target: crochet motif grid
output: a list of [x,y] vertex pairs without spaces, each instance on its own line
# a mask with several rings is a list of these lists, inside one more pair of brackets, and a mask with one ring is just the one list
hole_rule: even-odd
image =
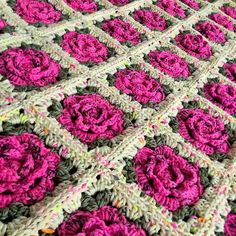
[[[214,116],[221,117],[225,125],[229,126],[232,132],[236,129],[236,119],[220,108],[202,96],[201,90],[208,81],[213,81],[217,78],[218,82],[228,84],[236,88],[235,84],[220,73],[220,69],[227,60],[235,59],[236,49],[235,33],[218,25],[227,36],[228,40],[224,45],[214,43],[204,38],[211,46],[213,50],[213,56],[208,60],[200,60],[191,56],[173,44],[173,38],[182,31],[198,33],[193,27],[198,21],[206,19],[210,13],[220,12],[219,8],[226,3],[236,7],[233,1],[218,0],[211,3],[199,0],[203,7],[197,12],[179,1],[176,1],[189,12],[186,20],[179,20],[154,5],[155,1],[147,0],[137,0],[121,7],[116,7],[106,0],[98,1],[104,7],[97,12],[85,15],[75,11],[62,0],[48,0],[55,8],[70,18],[47,27],[43,26],[35,27],[28,24],[13,11],[6,1],[0,0],[0,16],[15,28],[15,32],[11,34],[5,33],[0,36],[0,52],[8,48],[34,44],[46,52],[54,59],[59,62],[62,68],[68,71],[68,78],[44,89],[28,91],[17,91],[9,81],[0,76],[0,124],[23,124],[28,123],[33,125],[33,131],[45,140],[47,146],[56,147],[60,156],[71,161],[78,170],[72,175],[76,182],[65,181],[59,184],[52,193],[41,201],[30,207],[30,213],[28,217],[20,217],[7,224],[0,221],[0,235],[19,235],[24,236],[37,235],[40,230],[49,228],[56,229],[65,217],[65,212],[70,213],[80,208],[81,204],[82,193],[92,195],[99,191],[110,190],[110,200],[113,206],[124,209],[124,214],[130,219],[135,221],[143,217],[145,222],[143,226],[150,235],[215,235],[219,232],[223,232],[225,217],[230,210],[228,200],[234,200],[236,196],[235,174],[236,170],[236,148],[233,142],[228,156],[222,161],[214,160],[196,148],[176,132],[173,124],[178,111],[187,104],[197,103],[197,107],[206,109]],[[161,142],[177,150],[180,155],[206,169],[208,174],[211,178],[211,185],[205,189],[200,199],[193,207],[199,214],[187,220],[180,219],[174,222],[172,213],[156,203],[153,199],[145,194],[134,181],[127,181],[127,161],[132,159],[141,148],[145,146],[149,139],[155,137],[161,137]],[[135,126],[127,129],[113,140],[111,145],[101,145],[96,148],[82,143],[58,123],[56,119],[50,115],[49,108],[55,101],[60,102],[66,97],[77,93],[79,89],[85,89],[93,86],[97,92],[113,104],[129,114],[133,118]],[[155,109],[143,106],[129,96],[119,92],[115,87],[109,84],[109,76],[119,70],[133,65],[149,73],[152,77],[157,78],[164,85],[168,86],[171,92]],[[110,57],[107,62],[103,62],[98,65],[90,67],[81,64],[61,48],[56,42],[56,38],[75,28],[79,30],[87,28],[89,32],[115,51],[115,56]],[[178,55],[197,68],[188,80],[176,80],[158,70],[148,63],[145,56],[151,51],[160,48],[167,48]],[[118,16],[132,24],[141,34],[145,35],[143,42],[135,46],[127,47],[100,29],[96,23]],[[164,31],[153,31],[133,19],[129,13],[146,6],[160,13],[173,24]],[[231,20],[236,24],[236,20]]]

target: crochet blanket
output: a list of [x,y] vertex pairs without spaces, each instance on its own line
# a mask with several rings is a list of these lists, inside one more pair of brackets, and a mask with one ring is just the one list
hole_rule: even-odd
[[109,236],[189,236],[193,235],[204,236],[236,236],[236,44],[236,2],[230,0],[42,0],[0,0],[0,236],[97,236],[102,235]]

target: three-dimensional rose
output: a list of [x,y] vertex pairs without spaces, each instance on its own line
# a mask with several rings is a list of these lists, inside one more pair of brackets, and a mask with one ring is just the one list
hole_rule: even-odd
[[95,0],[64,0],[70,7],[77,11],[91,13],[97,11],[98,7],[98,6]]
[[7,25],[7,24],[4,20],[0,18],[0,31],[4,29]]
[[225,236],[235,236],[236,234],[236,214],[231,213],[230,212],[227,216],[224,226],[224,232]]
[[159,7],[171,15],[177,17],[177,16],[182,18],[183,19],[187,17],[185,10],[174,0],[158,0],[157,2],[157,6]]
[[228,15],[234,19],[236,19],[236,9],[234,7],[228,6],[222,6],[220,9],[226,14]]
[[206,40],[203,39],[202,35],[193,34],[189,33],[184,33],[176,36],[175,39],[176,42],[178,47],[185,51],[189,54],[197,58],[204,59],[209,59],[212,55],[212,49],[211,47]]
[[64,33],[62,44],[61,42],[61,47],[78,61],[82,63],[91,62],[96,63],[100,63],[108,59],[108,49],[105,44],[101,43],[97,38],[89,34],[81,34],[75,31],[70,31],[65,34]]
[[230,114],[232,114],[231,115],[236,113],[236,89],[232,86],[227,84],[213,83],[206,83],[204,87],[204,94],[206,98]]
[[122,6],[127,4],[131,1],[129,0],[109,0],[109,2],[110,2],[114,5],[118,6]]
[[226,73],[227,78],[234,82],[236,82],[236,63],[225,63],[223,66],[224,69]]
[[73,95],[66,98],[63,103],[64,108],[59,117],[58,120],[61,124],[65,126],[67,130],[77,137],[83,142],[89,144],[100,138],[103,139],[110,139],[120,134],[123,130],[123,122],[124,124],[123,116],[123,112],[111,104],[101,96],[97,94],[89,94],[87,95]]
[[54,183],[53,179],[56,174],[56,170],[60,162],[60,158],[57,153],[51,151],[50,149],[46,148],[42,141],[36,135],[28,133],[24,133],[19,135],[0,135],[0,170],[1,168],[0,177],[1,181],[0,188],[0,208],[6,207],[16,202],[20,202],[26,204],[32,204],[41,200],[44,198],[46,193],[54,190]]
[[146,232],[141,228],[140,228],[134,223],[127,220],[126,217],[119,213],[119,212],[116,208],[109,206],[104,206],[100,208],[91,212],[87,211],[78,210],[73,213],[59,226],[57,230],[58,236],[84,236],[86,235],[97,236],[146,236]]
[[193,0],[179,0],[182,2],[195,10],[199,10],[200,9],[200,5],[197,1]]
[[212,23],[208,21],[204,21],[196,24],[196,29],[207,38],[212,41],[214,42],[221,43],[225,43],[227,40],[224,33],[216,24],[212,24]]
[[182,157],[175,153],[173,149],[166,145],[157,146],[154,150],[146,147],[142,148],[135,156],[135,170],[138,184],[146,194],[154,198],[158,203],[166,208],[171,211],[175,211],[186,205],[194,205],[198,201],[201,196],[203,192],[203,188],[201,182],[199,174],[199,169],[197,165],[190,164]]
[[152,30],[157,30],[162,31],[166,29],[167,28],[167,24],[165,19],[157,12],[150,10],[143,9],[139,10],[135,10],[133,14],[134,19],[142,24],[143,24],[147,27]]
[[24,49],[20,48],[11,48],[4,51],[0,56],[0,74],[8,78],[11,83],[16,86],[29,86],[42,87],[56,82],[61,68],[59,63],[55,61],[45,52],[41,50],[34,49],[28,48]]
[[220,117],[214,117],[209,113],[200,108],[193,109],[184,109],[180,110],[177,116],[178,121],[179,125],[179,132],[181,136],[197,148],[203,152],[208,155],[212,155],[217,153],[221,153],[226,154],[229,152],[229,137],[224,124]]
[[217,23],[221,25],[227,29],[231,31],[234,31],[235,29],[234,23],[226,16],[222,15],[224,14],[217,13],[213,13],[209,15],[209,18]]
[[124,21],[118,18],[115,18],[115,19],[104,21],[101,26],[103,30],[109,34],[111,36],[115,38],[121,43],[129,42],[133,45],[137,45],[139,43],[140,39],[140,33],[135,29],[133,27],[130,23]]
[[160,83],[145,72],[140,70],[135,70],[125,69],[118,71],[115,75],[115,87],[125,93],[134,97],[134,99],[143,104],[150,102],[160,103],[161,101],[165,99],[165,94],[163,89]]
[[148,54],[149,60],[151,64],[152,65],[157,68],[161,71],[165,73],[174,78],[183,77],[181,78],[186,78],[190,76],[191,74],[188,63],[183,59],[174,53],[168,50],[166,51],[160,51],[154,50],[156,51],[152,51]]
[[58,22],[61,18],[62,14],[56,10],[54,8],[50,3],[44,1],[36,0],[17,0],[15,10],[16,8],[16,13],[24,19],[27,23],[32,24],[39,23],[50,24]]

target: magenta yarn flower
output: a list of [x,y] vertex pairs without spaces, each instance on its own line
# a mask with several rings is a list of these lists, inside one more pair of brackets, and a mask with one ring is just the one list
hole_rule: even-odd
[[236,83],[236,63],[225,63],[223,67],[225,70],[227,78]]
[[151,10],[147,10],[141,9],[143,10],[135,10],[133,14],[134,19],[142,24],[143,24],[147,27],[152,30],[157,30],[162,31],[166,29],[167,29],[167,24],[165,19],[157,12]]
[[234,31],[235,29],[233,22],[226,16],[222,15],[224,14],[216,13],[212,13],[214,14],[210,14],[209,17],[212,20],[221,25],[227,29],[231,31]]
[[109,206],[104,206],[94,211],[86,211],[78,210],[72,213],[65,221],[61,223],[57,229],[58,236],[85,236],[87,235],[94,236],[147,236],[144,230],[135,225],[135,223],[128,221],[125,216],[119,213],[119,212],[116,208]]
[[179,0],[190,7],[195,10],[199,10],[200,9],[200,5],[197,1],[193,0]]
[[11,83],[16,86],[29,86],[42,87],[56,82],[61,68],[59,63],[50,58],[50,57],[46,52],[39,50],[28,48],[24,49],[20,48],[11,48],[4,51],[0,56],[0,74],[8,78]]
[[212,55],[212,49],[210,45],[209,45],[207,41],[205,41],[201,35],[186,33],[175,36],[175,40],[176,42],[178,47],[185,51],[189,54],[197,58],[204,59],[209,59]]
[[143,71],[125,69],[118,71],[115,75],[116,79],[115,80],[115,87],[120,90],[126,94],[133,96],[135,100],[136,100],[142,104],[147,104],[148,102],[152,102],[159,103],[165,99],[165,94],[163,89],[160,83],[156,80]]
[[174,0],[158,0],[157,5],[159,7],[171,15],[177,17],[177,16],[182,18],[183,19],[187,17],[185,10]]
[[0,170],[1,168],[0,176],[1,180],[0,191],[0,208],[6,207],[16,202],[20,202],[24,204],[32,204],[41,200],[44,198],[46,193],[53,191],[54,187],[53,179],[56,174],[56,170],[60,161],[60,157],[56,153],[45,147],[43,143],[36,135],[28,133],[24,133],[20,135],[10,135],[6,136],[2,135],[0,137]]
[[98,10],[98,6],[96,2],[97,1],[91,0],[64,0],[71,8],[77,11],[83,12],[90,13],[94,12]]
[[225,236],[235,236],[236,234],[236,214],[231,213],[230,212],[227,216],[224,226],[224,232]]
[[158,51],[154,50],[156,51],[151,51],[148,55],[150,62],[150,64],[157,68],[161,71],[165,73],[174,78],[182,77],[183,78],[188,78],[191,74],[188,63],[183,59],[174,53],[168,50],[166,51]]
[[228,15],[234,19],[236,19],[236,9],[234,7],[228,6],[222,6],[220,9],[226,14]]
[[209,83],[204,85],[204,93],[205,97],[213,103],[221,108],[230,114],[232,114],[231,115],[236,113],[236,90],[233,86],[226,84],[213,83]]
[[225,43],[227,41],[224,33],[217,25],[210,23],[212,22],[207,21],[203,21],[196,24],[196,26],[195,26],[198,31],[211,41],[219,43]]
[[124,122],[123,117],[123,112],[119,109],[112,105],[106,100],[101,96],[97,94],[90,94],[86,95],[74,95],[70,96],[63,101],[64,108],[61,114],[58,119],[59,123],[65,126],[68,131],[72,133],[72,135],[76,136],[83,142],[89,144],[100,138],[107,139],[111,139],[116,136],[120,134],[123,130],[123,126]]
[[122,6],[127,4],[131,1],[129,0],[107,0],[110,2],[114,5],[118,6]]
[[198,201],[201,196],[203,192],[203,188],[199,174],[199,169],[197,165],[193,165],[188,163],[184,158],[175,153],[173,149],[166,145],[162,145],[155,148],[155,150],[145,147],[140,150],[136,155],[134,159],[135,161],[135,170],[138,184],[146,194],[154,198],[159,204],[163,206],[167,209],[171,211],[175,211],[186,205],[194,205]]
[[75,31],[70,31],[65,34],[64,33],[62,44],[61,42],[61,47],[78,61],[82,63],[91,62],[96,63],[100,63],[108,59],[108,49],[105,44],[101,43],[97,38],[89,34],[82,34],[78,33]]
[[108,20],[102,23],[102,29],[106,32],[111,36],[115,38],[121,43],[129,42],[133,45],[137,45],[139,43],[140,39],[140,33],[133,28],[131,24],[122,20],[118,18],[114,18],[116,19]]
[[202,109],[198,108],[199,109],[184,109],[180,110],[177,116],[178,121],[179,125],[179,132],[183,138],[187,139],[186,140],[206,154],[208,155],[212,155],[217,153],[221,153],[226,154],[229,152],[229,137],[224,124],[220,117],[214,117],[210,114]]
[[4,20],[0,18],[0,31],[4,29],[7,25],[7,24]]
[[24,19],[27,23],[32,24],[39,23],[50,24],[58,22],[61,18],[62,14],[53,8],[53,6],[49,3],[44,1],[36,0],[17,0],[16,5],[16,13]]

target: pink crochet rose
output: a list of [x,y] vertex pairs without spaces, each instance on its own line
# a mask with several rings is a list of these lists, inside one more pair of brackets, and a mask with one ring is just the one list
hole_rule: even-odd
[[156,80],[143,71],[126,69],[118,71],[115,75],[116,79],[115,80],[115,87],[125,93],[134,97],[134,99],[141,103],[142,104],[147,104],[148,102],[152,102],[159,103],[165,99],[165,94],[163,89],[160,83]]
[[227,216],[224,226],[224,232],[225,236],[235,236],[236,234],[236,214],[231,213],[230,212]]
[[39,23],[50,24],[58,22],[61,18],[62,14],[54,9],[52,5],[51,4],[44,1],[36,0],[17,0],[16,3],[16,13],[24,19],[27,23],[32,24]]
[[138,151],[135,157],[135,170],[138,184],[146,194],[154,198],[159,204],[163,206],[167,209],[171,211],[175,211],[186,205],[194,205],[198,201],[201,196],[203,192],[203,188],[201,182],[199,174],[199,169],[197,165],[193,165],[188,163],[185,159],[175,153],[172,148],[166,145],[162,145],[155,148],[155,150],[145,147]]
[[61,68],[59,64],[51,58],[46,52],[39,50],[28,48],[24,49],[20,48],[11,48],[4,51],[0,56],[0,74],[8,78],[11,83],[15,86],[29,86],[42,87],[57,82],[57,78],[59,74]]
[[108,56],[108,49],[105,44],[101,43],[97,38],[89,34],[82,34],[78,33],[75,31],[70,31],[65,34],[64,33],[62,44],[61,42],[61,47],[66,51],[78,61],[82,63],[91,62],[96,63],[100,63],[107,60]]
[[225,70],[227,78],[236,83],[236,63],[225,63],[223,67]]
[[174,0],[158,0],[157,5],[159,7],[171,15],[177,17],[179,17],[183,19],[187,17],[185,10]]
[[127,4],[131,1],[129,0],[109,0],[109,2],[110,2],[114,5],[118,6],[122,6]]
[[156,51],[151,51],[148,55],[151,65],[152,65],[157,68],[161,71],[165,73],[174,78],[182,77],[183,78],[188,78],[191,74],[188,63],[183,59],[174,53],[170,51],[158,51],[154,50]]
[[131,24],[122,20],[118,18],[114,18],[116,19],[108,20],[102,23],[102,29],[108,33],[111,36],[115,38],[121,43],[129,42],[133,45],[137,45],[139,43],[140,39],[140,33],[133,28]]
[[231,31],[234,31],[235,29],[233,22],[227,17],[222,14],[218,13],[212,13],[214,14],[210,14],[209,17],[212,20],[221,25],[227,29]]
[[178,47],[185,51],[189,54],[197,58],[204,59],[209,59],[212,55],[212,49],[210,45],[209,45],[207,41],[205,41],[201,35],[186,33],[175,36],[175,40],[176,42]]
[[195,10],[199,10],[200,9],[200,5],[197,1],[193,0],[179,0],[182,2]]
[[236,19],[236,9],[234,7],[228,6],[222,6],[220,9],[226,14],[228,15],[234,19]]
[[63,222],[59,226],[57,230],[58,236],[87,236],[85,235],[92,236],[146,236],[145,231],[137,226],[132,222],[128,221],[116,208],[109,206],[105,206],[93,211],[86,211],[78,210],[74,212]]
[[166,20],[162,17],[161,17],[159,13],[151,10],[146,10],[142,9],[144,10],[135,10],[133,14],[134,19],[142,24],[143,24],[147,27],[152,30],[157,30],[162,31],[166,29],[167,29],[167,25]]
[[210,114],[202,109],[183,109],[178,113],[177,117],[179,125],[179,132],[186,140],[206,154],[211,155],[218,153],[223,153],[225,154],[229,152],[229,137],[226,130],[223,122],[220,117],[214,117]]
[[70,7],[77,11],[83,12],[90,13],[97,11],[98,9],[97,3],[93,0],[64,0]]
[[204,87],[204,93],[206,98],[230,114],[232,114],[231,115],[236,113],[236,90],[233,86],[225,84],[213,83],[206,83]]
[[105,139],[111,139],[116,136],[120,134],[123,130],[123,122],[124,124],[123,116],[123,112],[112,105],[106,100],[101,96],[97,94],[80,95],[74,95],[70,96],[63,101],[64,108],[61,114],[58,119],[59,123],[65,126],[68,131],[72,133],[72,135],[76,136],[84,143],[89,144],[100,138]]
[[196,24],[196,26],[195,26],[198,31],[211,41],[219,43],[224,43],[228,40],[226,40],[224,32],[216,25],[211,23],[212,22],[207,21],[203,21]]
[[87,235],[102,236],[110,236],[114,235],[127,236],[146,236],[145,231],[137,226],[132,222],[128,221],[116,208],[109,206],[105,206],[93,211],[83,211],[79,210],[74,212],[70,215],[68,219],[61,223],[58,228],[57,231],[58,236],[72,236],[79,235],[83,236]]
[[7,25],[7,24],[4,20],[0,18],[0,31],[4,29]]
[[43,143],[36,135],[28,133],[24,133],[20,135],[14,135],[0,136],[0,170],[1,168],[0,177],[1,181],[0,190],[0,208],[4,208],[16,202],[20,202],[24,204],[32,204],[41,200],[44,198],[46,193],[53,191],[54,187],[53,179],[56,174],[56,170],[60,162],[60,158],[56,153],[45,147]]

